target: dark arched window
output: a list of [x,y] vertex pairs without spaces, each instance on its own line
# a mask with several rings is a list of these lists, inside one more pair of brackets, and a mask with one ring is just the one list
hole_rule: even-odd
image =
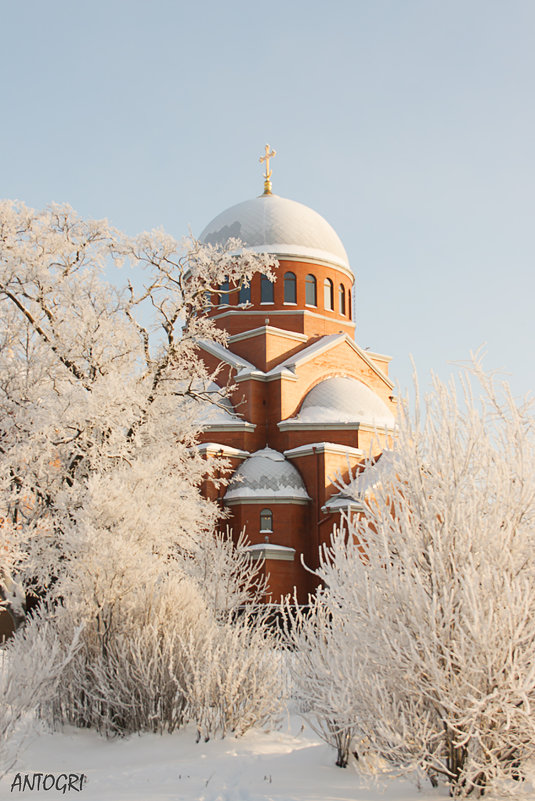
[[220,294],[220,298],[219,301],[220,305],[229,305],[229,292],[230,286],[229,281],[227,276],[220,286],[219,290]]
[[305,280],[305,301],[306,305],[317,306],[316,279],[314,275],[308,274]]
[[345,289],[343,284],[340,284],[339,289],[339,313],[343,315],[345,315]]
[[327,277],[324,282],[324,308],[328,310],[333,310],[334,306],[334,299],[333,282]]
[[284,303],[297,303],[296,292],[296,275],[292,272],[287,272],[284,276]]
[[242,284],[239,292],[239,296],[238,303],[243,304],[250,303],[251,299],[251,291],[250,284],[246,285],[247,284]]
[[260,515],[260,533],[273,533],[273,515],[271,510],[266,508],[261,510]]
[[348,311],[350,320],[352,320],[352,297],[351,290],[348,290]]
[[273,282],[269,280],[266,276],[262,275],[261,278],[261,303],[274,303],[274,286]]

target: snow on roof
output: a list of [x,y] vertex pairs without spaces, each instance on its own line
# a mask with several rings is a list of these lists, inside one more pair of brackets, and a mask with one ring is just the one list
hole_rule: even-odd
[[198,340],[198,344],[201,348],[238,370],[242,370],[242,369],[255,371],[257,368],[247,360],[240,357],[222,345],[218,343],[206,340]]
[[293,561],[296,553],[295,549],[290,547],[267,542],[248,546],[245,551],[250,552],[253,559],[263,558],[266,560]]
[[332,496],[327,500],[321,510],[330,511],[337,511],[350,509],[352,508],[358,510],[364,509],[361,501],[351,496],[344,492],[340,492]]
[[308,424],[331,423],[361,423],[375,426],[379,428],[384,427],[393,428],[395,424],[395,418],[381,398],[362,382],[354,378],[346,377],[333,377],[320,382],[307,393],[297,416],[284,422]]
[[225,501],[251,500],[256,499],[299,500],[306,501],[310,500],[303,481],[297,469],[280,453],[270,448],[265,448],[254,453],[238,467],[225,495]]
[[199,424],[210,427],[211,426],[230,424],[243,423],[243,419],[236,414],[233,406],[229,398],[224,396],[222,388],[212,381],[198,379],[192,382],[191,388],[198,395],[194,400],[199,406],[199,410],[196,416]]
[[213,454],[220,454],[227,456],[241,458],[246,458],[250,455],[249,451],[241,449],[215,442],[205,442],[197,445],[198,450],[202,453]]
[[256,551],[265,549],[267,547],[274,550],[287,551],[293,551],[295,554],[295,549],[289,547],[276,544],[272,543],[260,543],[257,544],[246,546],[246,550],[251,551]]
[[223,245],[231,238],[239,238],[245,247],[257,252],[270,253],[279,256],[294,256],[328,262],[350,270],[347,254],[340,239],[330,224],[317,212],[302,204],[276,195],[262,195],[228,208],[213,219],[202,232],[199,238],[201,242],[214,245]]
[[289,458],[294,458],[300,456],[309,455],[315,451],[321,453],[328,452],[333,453],[344,454],[350,456],[354,456],[359,458],[365,455],[362,449],[327,441],[321,441],[295,447],[284,451],[284,455]]

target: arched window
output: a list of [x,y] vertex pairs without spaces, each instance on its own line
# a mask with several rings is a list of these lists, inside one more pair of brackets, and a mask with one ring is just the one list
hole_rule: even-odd
[[314,275],[308,274],[305,280],[305,301],[306,305],[313,306],[317,306],[316,279]]
[[284,276],[284,303],[297,303],[296,294],[296,275],[292,272],[286,272]]
[[274,303],[274,286],[273,282],[269,280],[266,276],[262,275],[261,278],[261,303]]
[[339,289],[339,313],[343,315],[345,315],[345,288],[343,284],[340,284]]
[[250,285],[242,284],[239,292],[239,296],[238,303],[243,304],[250,303],[251,299],[251,289]]
[[261,510],[260,515],[260,533],[273,533],[273,515],[271,510],[266,508]]
[[227,276],[220,286],[219,290],[220,294],[219,303],[221,305],[229,305],[229,294],[230,284]]
[[348,290],[348,307],[349,317],[351,321],[352,319],[352,297],[351,290]]
[[328,310],[333,310],[334,306],[334,299],[333,282],[327,277],[324,282],[324,308]]

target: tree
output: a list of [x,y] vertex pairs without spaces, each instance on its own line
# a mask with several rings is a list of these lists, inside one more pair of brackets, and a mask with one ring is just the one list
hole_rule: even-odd
[[[479,391],[474,395],[474,381],[462,376],[460,401],[454,383],[445,385],[435,378],[432,392],[411,416],[406,405],[401,407],[395,448],[345,488],[367,504],[365,517],[346,519],[346,532],[337,530],[317,572],[322,582],[313,616],[319,637],[330,636],[333,663],[350,662],[356,667],[349,676],[355,735],[352,746],[360,753],[375,753],[394,769],[421,770],[433,781],[445,780],[454,796],[484,791],[491,783],[522,778],[525,765],[535,754],[535,577],[533,559],[535,532],[535,426],[529,405],[515,403],[506,384],[500,385],[476,363],[473,368]],[[301,642],[313,659],[320,648],[308,631]]]
[[[25,588],[46,595],[50,615],[56,615],[60,639],[82,627],[81,646],[66,684],[75,674],[94,684],[91,693],[76,680],[67,717],[92,726],[97,719],[106,731],[121,729],[120,718],[131,720],[117,702],[113,713],[94,687],[107,683],[121,657],[124,671],[134,664],[132,632],[151,624],[156,642],[173,607],[179,617],[169,629],[186,629],[210,613],[204,587],[191,571],[191,560],[205,549],[221,511],[200,495],[199,485],[210,473],[210,464],[201,458],[195,446],[201,406],[224,397],[226,388],[213,392],[214,375],[209,375],[196,349],[199,339],[226,340],[205,313],[223,280],[238,286],[259,270],[271,275],[269,257],[236,252],[237,241],[223,251],[188,239],[182,246],[161,231],[129,239],[102,221],[83,221],[68,207],[54,205],[38,213],[20,204],[0,203],[0,306],[3,320],[0,335],[0,501],[5,547],[0,552],[4,606],[20,616],[20,594],[12,590],[15,576]],[[103,268],[126,263],[130,276],[121,290],[103,281]],[[134,271],[144,271],[143,287],[135,289]],[[99,702],[84,706],[90,696]]]

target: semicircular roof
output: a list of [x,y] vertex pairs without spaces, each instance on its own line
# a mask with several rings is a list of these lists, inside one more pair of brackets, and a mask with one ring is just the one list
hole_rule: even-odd
[[312,388],[306,395],[299,412],[295,420],[303,423],[363,423],[380,427],[386,426],[390,428],[396,424],[394,416],[382,399],[363,383],[355,378],[347,377],[335,377],[324,380]]
[[346,252],[340,239],[330,224],[317,212],[301,203],[274,195],[262,195],[226,209],[212,220],[201,233],[199,239],[203,244],[224,245],[230,238],[238,238],[248,248],[256,252],[271,253],[280,257],[289,256],[307,258],[327,262],[350,270]]
[[265,448],[254,453],[241,464],[236,471],[225,495],[224,501],[246,501],[253,502],[257,500],[267,501],[271,499],[282,500],[310,500],[303,481],[297,469],[280,453],[270,448]]

